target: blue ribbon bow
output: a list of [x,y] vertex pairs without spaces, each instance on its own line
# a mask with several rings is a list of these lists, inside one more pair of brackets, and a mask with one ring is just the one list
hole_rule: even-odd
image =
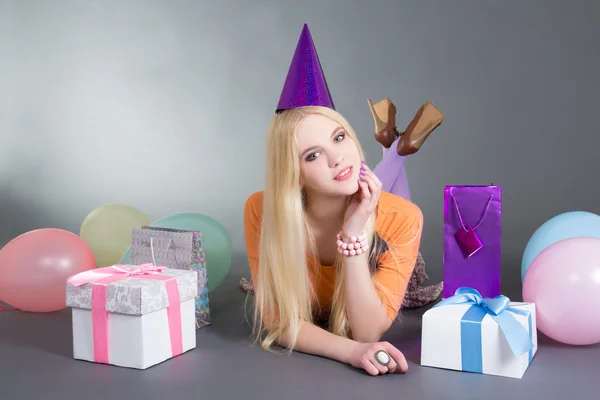
[[[532,332],[532,320],[530,311],[509,307],[510,299],[504,295],[500,295],[493,298],[483,298],[476,289],[465,287],[459,287],[453,296],[443,300],[434,307],[462,304],[473,304],[461,318],[461,342],[463,371],[468,371],[482,373],[483,368],[481,326],[481,321],[489,314],[498,324],[514,355],[518,357],[529,351],[529,362],[531,362],[533,349]],[[514,317],[511,313],[527,316],[529,324],[529,332]]]

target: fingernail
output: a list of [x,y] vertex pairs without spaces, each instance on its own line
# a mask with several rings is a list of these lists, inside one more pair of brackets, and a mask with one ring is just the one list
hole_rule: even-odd
[[366,165],[366,163],[363,159],[362,164]]

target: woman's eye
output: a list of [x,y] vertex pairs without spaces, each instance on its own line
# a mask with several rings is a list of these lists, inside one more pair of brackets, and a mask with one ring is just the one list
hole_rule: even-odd
[[345,136],[344,134],[339,134],[341,135],[337,135],[334,140],[337,141],[341,141],[343,140]]
[[315,159],[317,157],[318,153],[315,152],[310,154],[306,157],[306,161],[311,161]]

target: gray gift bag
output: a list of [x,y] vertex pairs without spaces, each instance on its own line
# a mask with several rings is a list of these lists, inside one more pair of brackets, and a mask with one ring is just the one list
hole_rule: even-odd
[[165,266],[169,268],[185,270],[195,270],[198,274],[198,296],[195,301],[196,329],[211,325],[210,307],[207,280],[206,261],[202,233],[195,231],[190,231],[167,228],[144,226],[132,229],[131,256],[131,263],[137,265],[148,263],[158,266]]

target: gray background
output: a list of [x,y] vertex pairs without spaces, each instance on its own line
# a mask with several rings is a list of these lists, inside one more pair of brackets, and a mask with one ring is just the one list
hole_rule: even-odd
[[[592,1],[292,1],[0,1],[0,245],[33,228],[56,227],[77,232],[87,213],[103,203],[131,203],[155,219],[177,212],[200,212],[216,218],[231,234],[235,253],[231,274],[211,298],[215,325],[199,332],[198,350],[142,373],[71,361],[69,310],[45,315],[6,313],[0,314],[0,378],[13,398],[56,398],[79,397],[72,381],[98,389],[104,395],[134,398],[158,396],[170,389],[183,396],[207,397],[291,398],[324,395],[364,398],[369,395],[474,398],[528,397],[534,395],[587,398],[585,386],[593,383],[600,347],[570,348],[542,338],[542,349],[522,382],[418,367],[419,311],[408,312],[405,326],[393,332],[390,340],[411,356],[411,375],[371,379],[330,361],[296,353],[292,358],[272,356],[250,346],[243,314],[244,297],[237,287],[240,276],[247,276],[242,227],[243,204],[250,193],[261,189],[264,181],[265,133],[279,96],[303,23],[309,24],[336,106],[358,132],[371,166],[381,158],[381,148],[372,135],[373,126],[366,100],[391,97],[398,107],[398,126],[405,126],[421,104],[430,99],[446,113],[446,121],[406,163],[413,199],[422,209],[426,220],[422,250],[432,282],[442,279],[443,189],[445,184],[502,184],[504,189],[503,264],[503,291],[515,298],[520,296],[520,258],[529,237],[542,222],[559,213],[574,210],[600,212],[597,153],[600,143],[597,130],[600,57],[597,46],[599,5]],[[44,385],[25,384],[25,379],[40,378]]]

